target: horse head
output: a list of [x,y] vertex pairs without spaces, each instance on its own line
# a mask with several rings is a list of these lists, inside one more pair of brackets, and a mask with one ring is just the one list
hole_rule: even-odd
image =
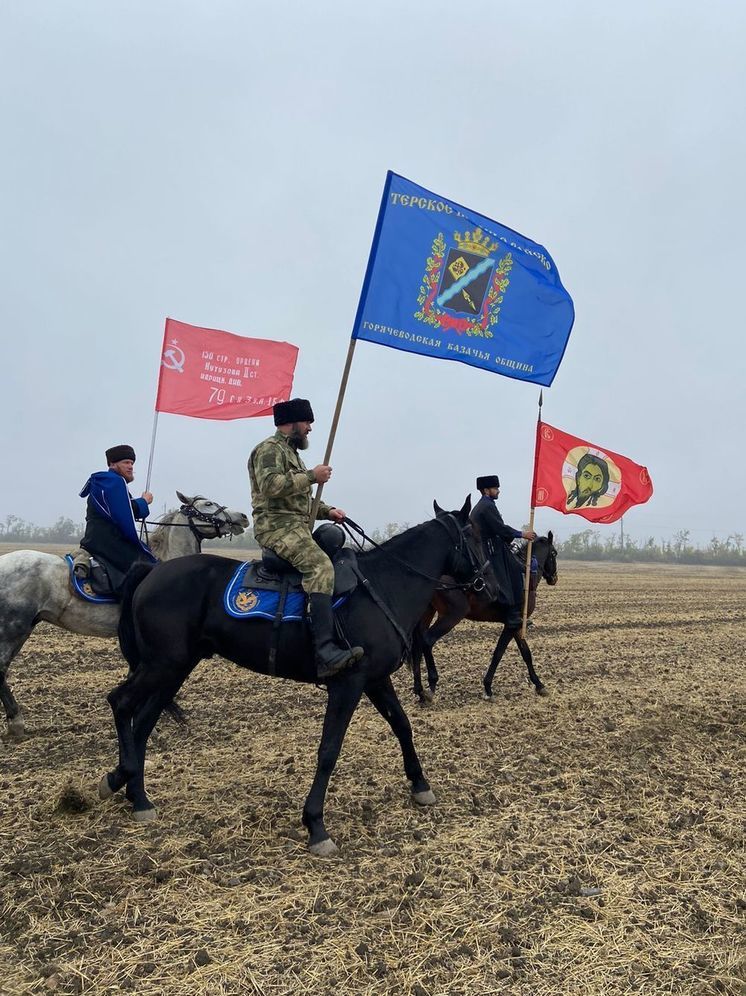
[[544,558],[543,565],[540,561],[540,566],[543,578],[549,586],[553,586],[557,584],[558,580],[557,557],[557,550],[554,544],[553,535],[552,531],[549,531],[545,540],[546,546],[546,554]]
[[177,490],[176,495],[181,503],[180,512],[187,517],[193,530],[203,538],[217,538],[229,535],[238,535],[244,532],[249,526],[249,518],[242,512],[229,509],[225,505],[220,505],[202,496],[197,495],[192,497],[186,496]]
[[[557,551],[553,539],[553,534],[550,530],[547,536],[538,536],[532,545],[532,557],[536,559],[540,576],[550,586],[556,585],[558,580],[557,559]],[[523,566],[525,566],[528,547],[528,542],[523,539],[513,541],[512,548],[513,552]]]
[[466,499],[461,509],[448,512],[441,508],[436,501],[432,501],[436,519],[446,530],[454,543],[445,572],[459,583],[470,581],[475,590],[484,587],[483,566],[479,544],[473,532],[470,520],[471,504],[471,496],[467,495]]

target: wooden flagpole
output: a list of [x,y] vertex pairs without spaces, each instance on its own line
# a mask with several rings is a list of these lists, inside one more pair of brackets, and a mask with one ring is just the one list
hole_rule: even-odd
[[[335,410],[324,456],[323,464],[328,465],[330,460],[348,380],[349,374],[357,340],[356,338],[351,338],[338,394]],[[312,504],[310,519],[310,528],[313,529],[321,500],[321,495],[324,487],[323,483],[319,483]]]
[[[353,328],[357,330],[361,319],[370,283],[390,187],[393,174],[388,171],[382,195],[372,243],[369,255]],[[330,460],[353,357],[357,340],[354,331],[350,342],[330,432],[324,457],[324,464],[328,465]],[[313,531],[324,485],[320,483],[317,488],[312,504],[310,518],[310,527]]]
[[[525,640],[527,627],[531,559],[533,540],[529,539],[526,552],[526,561],[524,579],[524,591],[521,632],[521,639]],[[541,414],[543,402],[543,389],[539,396],[536,438],[535,443],[534,464],[532,477],[530,518],[529,523],[529,531],[533,531],[535,508],[534,504],[539,440],[539,428],[541,424]]]

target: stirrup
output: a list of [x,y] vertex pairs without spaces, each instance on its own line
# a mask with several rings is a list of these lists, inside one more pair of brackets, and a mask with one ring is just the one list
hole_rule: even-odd
[[316,663],[317,678],[322,680],[327,678],[332,677],[355,664],[364,656],[364,650],[360,647],[354,647],[346,650],[340,646],[338,655],[325,660],[320,660],[317,656]]

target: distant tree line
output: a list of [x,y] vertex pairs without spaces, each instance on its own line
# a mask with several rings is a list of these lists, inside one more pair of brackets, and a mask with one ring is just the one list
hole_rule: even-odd
[[[692,544],[689,530],[680,530],[669,540],[657,540],[651,537],[641,541],[626,536],[622,547],[620,534],[614,533],[603,537],[592,529],[586,529],[555,543],[561,558],[573,560],[696,564],[730,566],[746,566],[746,551],[743,534],[733,533],[722,540],[714,536],[704,547]],[[0,542],[17,544],[24,543],[77,544],[84,533],[84,525],[66,517],[59,517],[53,525],[42,527],[29,523],[14,515],[8,515],[4,522],[0,522]],[[238,549],[257,550],[258,546],[253,534],[251,528],[233,539],[206,540],[205,547],[224,547],[230,545]],[[408,523],[391,522],[372,532],[371,537],[376,543],[381,543],[410,527]]]
[[0,522],[0,542],[13,543],[32,543],[36,544],[45,543],[58,544],[73,543],[77,545],[84,532],[84,526],[67,517],[59,517],[53,525],[44,527],[29,523],[14,515],[8,515],[4,522]]
[[746,552],[743,534],[737,533],[731,534],[724,540],[714,537],[703,547],[691,543],[689,530],[681,530],[675,533],[673,539],[656,541],[652,536],[640,542],[632,537],[625,537],[623,547],[620,535],[614,534],[603,538],[590,528],[571,535],[565,540],[556,544],[560,556],[565,559],[586,560],[609,560],[625,562],[650,562],[734,566],[746,566]]
[[[0,521],[0,543],[20,544],[24,543],[37,544],[47,543],[60,545],[69,544],[77,546],[85,531],[84,524],[78,523],[67,517],[59,517],[52,526],[40,526],[27,522],[16,515],[8,515],[4,522]],[[231,539],[205,540],[205,546],[224,546],[230,542],[239,549],[257,549],[258,545],[254,538],[251,527],[245,533]]]
[[[641,541],[627,535],[622,546],[620,535],[616,533],[603,536],[590,528],[570,535],[565,541],[555,541],[560,558],[573,560],[694,564],[728,566],[746,566],[746,551],[743,534],[733,533],[723,540],[714,536],[704,547],[692,544],[689,530],[679,530],[671,540],[656,540],[653,536]],[[392,522],[372,532],[372,538],[379,543],[405,530],[410,524]]]

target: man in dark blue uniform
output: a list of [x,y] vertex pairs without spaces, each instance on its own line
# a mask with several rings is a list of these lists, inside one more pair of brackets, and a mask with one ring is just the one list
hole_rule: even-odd
[[125,576],[130,567],[137,561],[156,562],[154,555],[139,539],[135,521],[146,519],[154,495],[145,491],[140,498],[133,499],[126,486],[134,480],[135,451],[128,445],[119,445],[106,450],[107,470],[93,473],[80,492],[81,497],[87,498],[86,527],[81,546],[105,567],[114,593],[119,594]]
[[476,486],[482,496],[472,511],[470,518],[475,531],[480,539],[485,553],[492,565],[498,586],[497,601],[509,608],[506,624],[512,627],[520,627],[522,622],[523,572],[520,564],[511,551],[510,545],[514,539],[536,540],[536,533],[531,530],[520,531],[505,524],[495,504],[500,488],[499,478],[495,474],[476,478]]

